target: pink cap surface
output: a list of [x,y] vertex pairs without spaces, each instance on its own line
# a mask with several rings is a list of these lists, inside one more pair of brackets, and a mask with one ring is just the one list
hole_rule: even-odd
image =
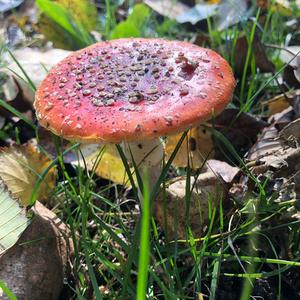
[[58,135],[70,140],[93,143],[105,142],[110,143],[118,143],[122,141],[135,141],[153,138],[179,132],[197,125],[223,110],[231,99],[235,85],[235,81],[230,67],[226,61],[214,51],[185,42],[156,39],[120,39],[95,44],[70,55],[53,68],[37,90],[35,102],[36,113],[40,124]]

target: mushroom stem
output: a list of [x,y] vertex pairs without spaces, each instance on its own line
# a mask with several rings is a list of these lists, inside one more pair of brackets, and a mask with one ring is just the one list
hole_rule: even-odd
[[[151,190],[155,184],[161,172],[161,162],[162,164],[164,150],[162,141],[158,138],[147,141],[143,141],[123,143],[124,152],[129,162],[133,163],[134,162],[138,168],[139,175],[140,175],[143,181],[148,180],[148,183]],[[139,197],[142,203],[143,197],[142,192],[139,188]]]

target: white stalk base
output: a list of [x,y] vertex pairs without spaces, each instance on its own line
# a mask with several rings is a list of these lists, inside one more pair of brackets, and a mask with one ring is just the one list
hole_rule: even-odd
[[[138,171],[143,181],[148,180],[149,187],[150,193],[154,186],[161,172],[164,149],[162,141],[158,138],[152,140],[146,141],[123,143],[122,147],[127,158],[130,163],[135,163],[138,169]],[[142,192],[139,188],[139,197],[142,203]],[[147,176],[147,178],[144,177]]]

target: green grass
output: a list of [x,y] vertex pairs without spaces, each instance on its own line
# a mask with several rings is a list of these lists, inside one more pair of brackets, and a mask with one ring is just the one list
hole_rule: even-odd
[[[68,281],[68,286],[73,299],[194,299],[207,295],[210,300],[218,299],[220,287],[225,278],[234,281],[240,288],[240,300],[249,299],[253,291],[253,287],[258,279],[276,278],[276,295],[279,300],[283,290],[283,278],[287,271],[300,267],[299,234],[300,228],[299,221],[280,222],[274,223],[294,205],[290,202],[278,204],[272,202],[272,198],[266,193],[266,182],[262,183],[250,172],[240,153],[215,127],[211,132],[222,148],[227,150],[227,160],[235,163],[257,188],[257,192],[249,193],[242,203],[231,202],[232,209],[227,212],[222,196],[209,199],[207,230],[203,236],[195,236],[191,228],[189,217],[192,192],[196,189],[191,180],[199,175],[189,168],[183,170],[186,179],[185,212],[185,239],[169,237],[164,227],[158,224],[152,214],[152,206],[158,194],[166,201],[166,189],[169,183],[167,175],[173,160],[186,134],[184,133],[170,159],[166,161],[156,185],[152,187],[141,181],[141,174],[137,174],[138,179],[137,187],[121,146],[117,146],[132,186],[129,197],[125,188],[100,179],[94,173],[95,169],[90,171],[80,167],[67,168],[63,157],[70,151],[75,151],[79,160],[82,155],[76,143],[66,150],[62,149],[60,141],[56,140],[56,155],[51,165],[58,165],[61,179],[53,192],[53,198],[59,199],[55,211],[58,215],[70,228],[74,244],[74,258],[72,262],[72,280]],[[252,20],[247,20],[222,32],[218,31],[212,19],[207,20],[209,45],[223,55],[234,66],[235,49],[239,36],[245,36],[249,46],[246,52],[246,59],[244,68],[236,89],[232,105],[242,112],[254,112],[261,111],[259,99],[280,91],[277,87],[270,86],[286,66],[276,64],[277,50],[270,56],[275,65],[276,70],[275,74],[263,75],[257,70],[253,50],[254,33],[260,30],[258,24],[262,11],[256,9]],[[140,29],[144,36],[167,36],[167,38],[180,38],[192,35],[187,26],[177,24],[167,18],[158,21],[153,12]],[[283,37],[289,32],[281,25],[288,18],[270,10],[266,14],[266,22],[261,35],[262,44],[283,43]],[[59,9],[59,22],[71,35],[76,37],[76,45],[84,46],[92,42],[90,35],[80,29],[78,24],[65,22],[72,16]],[[116,4],[105,0],[106,21],[102,34],[108,38],[117,26],[114,17]],[[292,246],[290,259],[280,258],[280,250],[274,233],[279,230],[287,234],[288,241]],[[0,105],[23,120],[35,131],[37,125],[4,101],[0,99]],[[35,202],[37,189],[49,170],[50,165],[39,178],[36,184],[31,203]],[[138,187],[144,191],[142,208],[138,201]],[[40,7],[55,19],[50,7],[40,6],[43,1],[39,1]],[[0,281],[0,286],[11,299],[15,299],[8,289]],[[25,77],[31,87],[35,88],[29,76],[25,73]],[[256,251],[264,246],[265,256]],[[175,222],[173,226],[175,230],[182,225]],[[101,163],[101,150],[96,163]],[[42,5],[49,5],[48,1]]]
[[151,211],[149,185],[149,183],[147,182],[147,175],[142,177],[146,179],[143,183],[143,204],[141,210],[141,228],[140,232],[141,232],[139,252],[139,264],[138,268],[137,289],[137,299],[143,300],[146,299],[146,295],[148,294],[148,272],[150,257],[150,219]]

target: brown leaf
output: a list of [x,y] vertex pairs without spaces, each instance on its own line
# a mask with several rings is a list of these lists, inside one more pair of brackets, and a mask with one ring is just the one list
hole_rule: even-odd
[[[215,128],[221,132],[232,144],[235,148],[241,151],[247,151],[256,140],[258,135],[262,129],[268,125],[268,123],[250,114],[246,113],[242,113],[239,115],[240,111],[237,109],[225,109],[220,115],[215,118],[214,122]],[[220,152],[217,148],[215,158],[223,160],[223,153]]]
[[298,118],[287,125],[280,131],[279,136],[280,141],[283,145],[287,145],[293,148],[297,148],[300,147],[300,118]]
[[278,131],[274,125],[271,125],[263,130],[257,142],[250,150],[247,156],[247,159],[252,160],[256,160],[260,158],[275,152],[280,149],[281,149],[281,145],[277,139],[278,135]]
[[296,118],[300,117],[300,90],[296,90],[293,97],[293,107],[295,115]]
[[270,117],[275,114],[282,112],[290,106],[292,107],[295,115],[295,118],[300,117],[300,89],[296,90],[295,90],[287,92],[288,93],[278,95],[271,99],[262,103],[262,104],[268,108],[268,116]]
[[280,127],[284,127],[287,124],[291,122],[293,115],[293,110],[291,106],[279,113],[272,115],[268,120],[271,125],[264,128],[259,137],[257,141],[248,152],[247,159],[252,160],[256,160],[267,155],[274,153],[282,148],[281,144],[278,140],[278,131]]
[[290,87],[299,88],[300,88],[300,46],[290,46],[283,48],[280,52],[280,59],[285,63],[289,65],[285,68],[283,75],[283,79]]
[[272,116],[269,120],[272,124],[264,129],[257,142],[250,150],[247,156],[247,160],[251,161],[251,165],[255,162],[252,169],[255,174],[262,174],[270,168],[287,171],[287,174],[282,174],[279,176],[284,176],[288,174],[288,178],[294,172],[300,169],[300,153],[299,148],[294,149],[289,147],[283,147],[281,140],[289,139],[290,135],[294,134],[299,135],[298,131],[294,132],[293,127],[299,126],[298,122],[295,122],[295,125],[290,125],[286,127],[286,131],[283,131],[282,138],[279,139],[279,134],[278,127],[283,127],[279,124],[293,124],[292,119],[294,114],[291,106],[283,111]]
[[[257,68],[259,68],[261,72],[266,73],[264,72],[268,72],[272,73],[275,71],[275,67],[271,61],[270,62],[266,54],[264,47],[261,42],[257,33],[255,33],[254,38],[252,45],[256,63]],[[235,61],[234,68],[236,76],[241,77],[244,71],[244,67],[247,55],[248,49],[248,43],[246,37],[240,37],[237,41],[235,51]],[[249,65],[247,72],[251,71],[250,70],[250,67]]]
[[70,274],[68,262],[73,252],[73,245],[68,228],[62,222],[56,215],[37,201],[34,211],[34,216],[32,222],[24,232],[21,237],[18,243],[8,250],[4,255],[0,257],[0,277],[7,285],[18,299],[58,299],[64,283],[64,278],[67,278]]
[[280,130],[294,119],[295,114],[292,106],[289,106],[289,107],[282,111],[271,116],[270,116],[268,120],[269,124],[274,124],[274,125],[279,132]]
[[283,81],[291,88],[300,89],[300,82],[296,76],[295,73],[295,67],[288,65],[287,65],[284,70],[283,75]]
[[268,100],[266,104],[268,108],[268,115],[271,116],[282,111],[290,106],[290,104],[285,95],[284,94],[280,94],[269,100]]

